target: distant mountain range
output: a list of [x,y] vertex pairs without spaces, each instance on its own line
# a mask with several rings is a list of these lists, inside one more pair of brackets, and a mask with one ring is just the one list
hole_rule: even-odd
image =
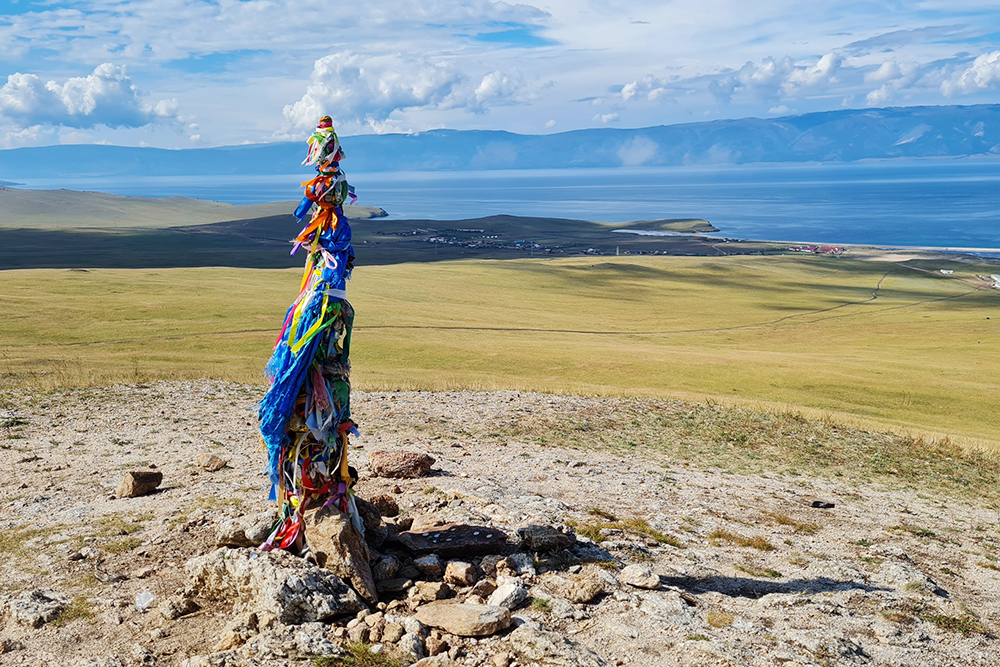
[[[868,159],[980,156],[1000,156],[1000,105],[941,106],[832,111],[769,119],[720,120],[634,129],[597,128],[544,135],[522,135],[501,131],[437,130],[414,134],[365,135],[342,138],[348,157],[343,167],[349,173],[412,170],[461,171],[465,170],[688,165],[776,162],[850,161]],[[0,179],[22,180],[36,178],[132,175],[194,176],[236,174],[261,175],[297,173],[304,152],[302,142],[293,142],[197,149],[172,150],[94,145],[78,145],[23,148],[0,151]]]

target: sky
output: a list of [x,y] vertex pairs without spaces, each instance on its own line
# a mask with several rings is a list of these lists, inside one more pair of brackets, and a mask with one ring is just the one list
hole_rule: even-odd
[[750,116],[763,118],[837,109],[921,105],[1000,103],[1000,14],[996,0],[830,0],[808,3],[797,0],[667,0],[539,0],[520,3],[485,0],[355,0],[0,0],[0,147],[90,143],[181,148],[301,140],[324,114],[332,115],[340,135],[424,131],[438,128],[503,130],[534,135],[592,127],[629,128]]

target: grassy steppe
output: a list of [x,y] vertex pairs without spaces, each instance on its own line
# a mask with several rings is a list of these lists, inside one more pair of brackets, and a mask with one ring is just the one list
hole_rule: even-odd
[[[812,256],[663,257],[659,256],[444,262],[360,267],[349,288],[358,313],[353,354],[355,387],[366,389],[498,388],[700,398],[831,415],[836,419],[973,442],[1000,450],[1000,415],[995,406],[1000,365],[1000,294],[975,280],[976,267],[945,260],[927,266]],[[73,385],[166,378],[208,377],[257,382],[284,312],[298,288],[299,270],[189,268],[153,270],[30,270],[0,272],[0,387]],[[926,268],[954,268],[954,276],[943,276]]]

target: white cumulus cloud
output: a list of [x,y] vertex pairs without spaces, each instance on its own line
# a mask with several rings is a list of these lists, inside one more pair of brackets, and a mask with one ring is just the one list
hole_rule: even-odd
[[642,78],[633,81],[624,85],[620,92],[622,99],[627,102],[633,100],[642,100],[655,101],[665,96],[668,92],[669,82],[655,77],[647,75]]
[[522,96],[525,91],[525,85],[523,77],[519,71],[515,70],[507,73],[496,71],[486,74],[474,91],[475,101],[481,105],[498,104],[510,104],[525,100]]
[[867,83],[883,83],[877,88],[866,94],[865,101],[866,105],[870,107],[882,106],[889,102],[897,92],[911,88],[920,77],[920,66],[916,63],[905,63],[899,64],[894,61],[890,60],[884,62],[879,68],[866,74],[863,80]]
[[344,51],[323,57],[315,62],[310,82],[304,95],[296,102],[283,108],[284,117],[295,127],[306,128],[314,126],[319,117],[327,113],[340,123],[353,121],[368,124],[386,120],[393,111],[412,107],[441,106],[463,78],[448,62],[436,62],[420,57],[405,57],[399,54],[369,56]]
[[522,75],[516,70],[505,71],[495,70],[478,76],[463,72],[449,59],[406,54],[370,55],[341,51],[316,60],[306,91],[299,100],[284,107],[283,112],[286,122],[293,128],[312,128],[320,116],[328,114],[346,128],[366,127],[379,131],[398,128],[397,123],[387,123],[393,114],[410,110],[459,109],[479,114],[492,106],[521,103],[531,97]]
[[777,59],[769,57],[763,58],[760,63],[749,61],[737,71],[717,77],[709,83],[709,91],[720,101],[728,103],[736,94],[745,94],[757,99],[768,100],[792,95],[805,88],[822,88],[837,81],[836,76],[841,64],[841,57],[829,52],[810,65],[798,65],[789,57]]
[[950,97],[957,93],[969,94],[996,87],[1000,87],[1000,50],[979,55],[970,66],[963,70],[958,72],[950,79],[941,82],[941,92],[946,96]]
[[91,128],[101,125],[112,128],[140,127],[159,121],[176,121],[179,117],[177,100],[162,100],[155,103],[148,102],[129,77],[124,67],[103,63],[87,76],[70,78],[61,83],[54,80],[44,81],[35,74],[15,73],[8,76],[7,83],[0,88],[0,117],[20,127],[29,127],[37,125],[52,125],[76,128]]

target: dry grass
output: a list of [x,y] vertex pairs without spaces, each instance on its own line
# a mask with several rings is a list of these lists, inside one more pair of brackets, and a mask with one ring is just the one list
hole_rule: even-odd
[[313,667],[402,667],[407,663],[392,653],[388,652],[376,653],[372,652],[370,645],[361,643],[348,643],[343,646],[348,654],[341,656],[322,656],[312,658]]
[[706,621],[711,627],[718,628],[722,628],[731,626],[735,618],[730,614],[720,611],[709,611],[706,616]]
[[720,541],[732,543],[745,547],[757,549],[763,551],[772,551],[776,548],[766,538],[759,536],[747,537],[733,533],[727,530],[722,529],[716,530],[709,534],[709,539],[715,544]]
[[93,618],[96,614],[93,610],[93,606],[85,596],[77,596],[72,599],[69,605],[62,609],[57,616],[50,624],[56,627],[60,627],[77,620],[88,620]]
[[943,630],[960,633],[967,636],[975,634],[990,635],[989,631],[977,617],[967,612],[957,616],[951,616],[939,613],[935,610],[921,605],[914,605],[909,610],[915,617],[932,624]]
[[[350,289],[358,314],[354,342],[354,387],[361,389],[528,389],[604,396],[607,404],[571,416],[511,415],[509,427],[486,441],[522,436],[538,443],[609,450],[748,473],[770,471],[844,477],[846,481],[879,481],[954,496],[1000,501],[1000,461],[994,456],[960,445],[965,441],[1000,447],[1000,414],[994,406],[992,378],[1000,374],[1000,318],[986,319],[1000,304],[996,290],[975,291],[966,278],[979,268],[970,266],[948,279],[906,265],[806,257],[624,257],[547,260],[469,261],[360,267]],[[191,269],[0,272],[0,388],[44,388],[205,377],[256,383],[298,279],[298,270]],[[21,437],[13,424],[2,429],[4,438]],[[872,288],[882,280],[878,299],[870,301]]]
[[[1000,319],[986,320],[1000,304],[1000,292],[973,288],[973,265],[949,279],[900,264],[807,257],[627,257],[544,260],[466,261],[360,267],[350,289],[358,314],[355,342],[355,386],[370,389],[524,389],[591,394],[705,398],[780,411],[785,408],[844,421],[995,442],[1000,420],[991,400],[992,378],[1000,373]],[[296,290],[299,271],[195,268],[150,270],[7,271],[0,273],[0,379],[7,386],[62,386],[202,377],[256,382],[286,308]],[[751,421],[720,424],[718,440],[738,452],[767,451],[774,443]],[[870,295],[882,280],[877,300]]]
[[129,537],[110,542],[103,546],[104,550],[110,553],[120,553],[134,549],[142,544],[143,540],[133,537]]
[[609,512],[596,507],[592,507],[587,510],[590,515],[598,517],[602,520],[583,523],[575,522],[570,522],[577,533],[594,541],[599,542],[604,539],[602,530],[622,530],[640,536],[652,539],[662,544],[667,544],[676,548],[684,548],[683,543],[675,537],[652,527],[647,520],[639,517],[633,517],[621,519]]
[[738,570],[746,573],[752,576],[762,578],[780,578],[784,575],[780,572],[772,569],[759,568],[752,565],[746,565],[736,564],[734,567]]

